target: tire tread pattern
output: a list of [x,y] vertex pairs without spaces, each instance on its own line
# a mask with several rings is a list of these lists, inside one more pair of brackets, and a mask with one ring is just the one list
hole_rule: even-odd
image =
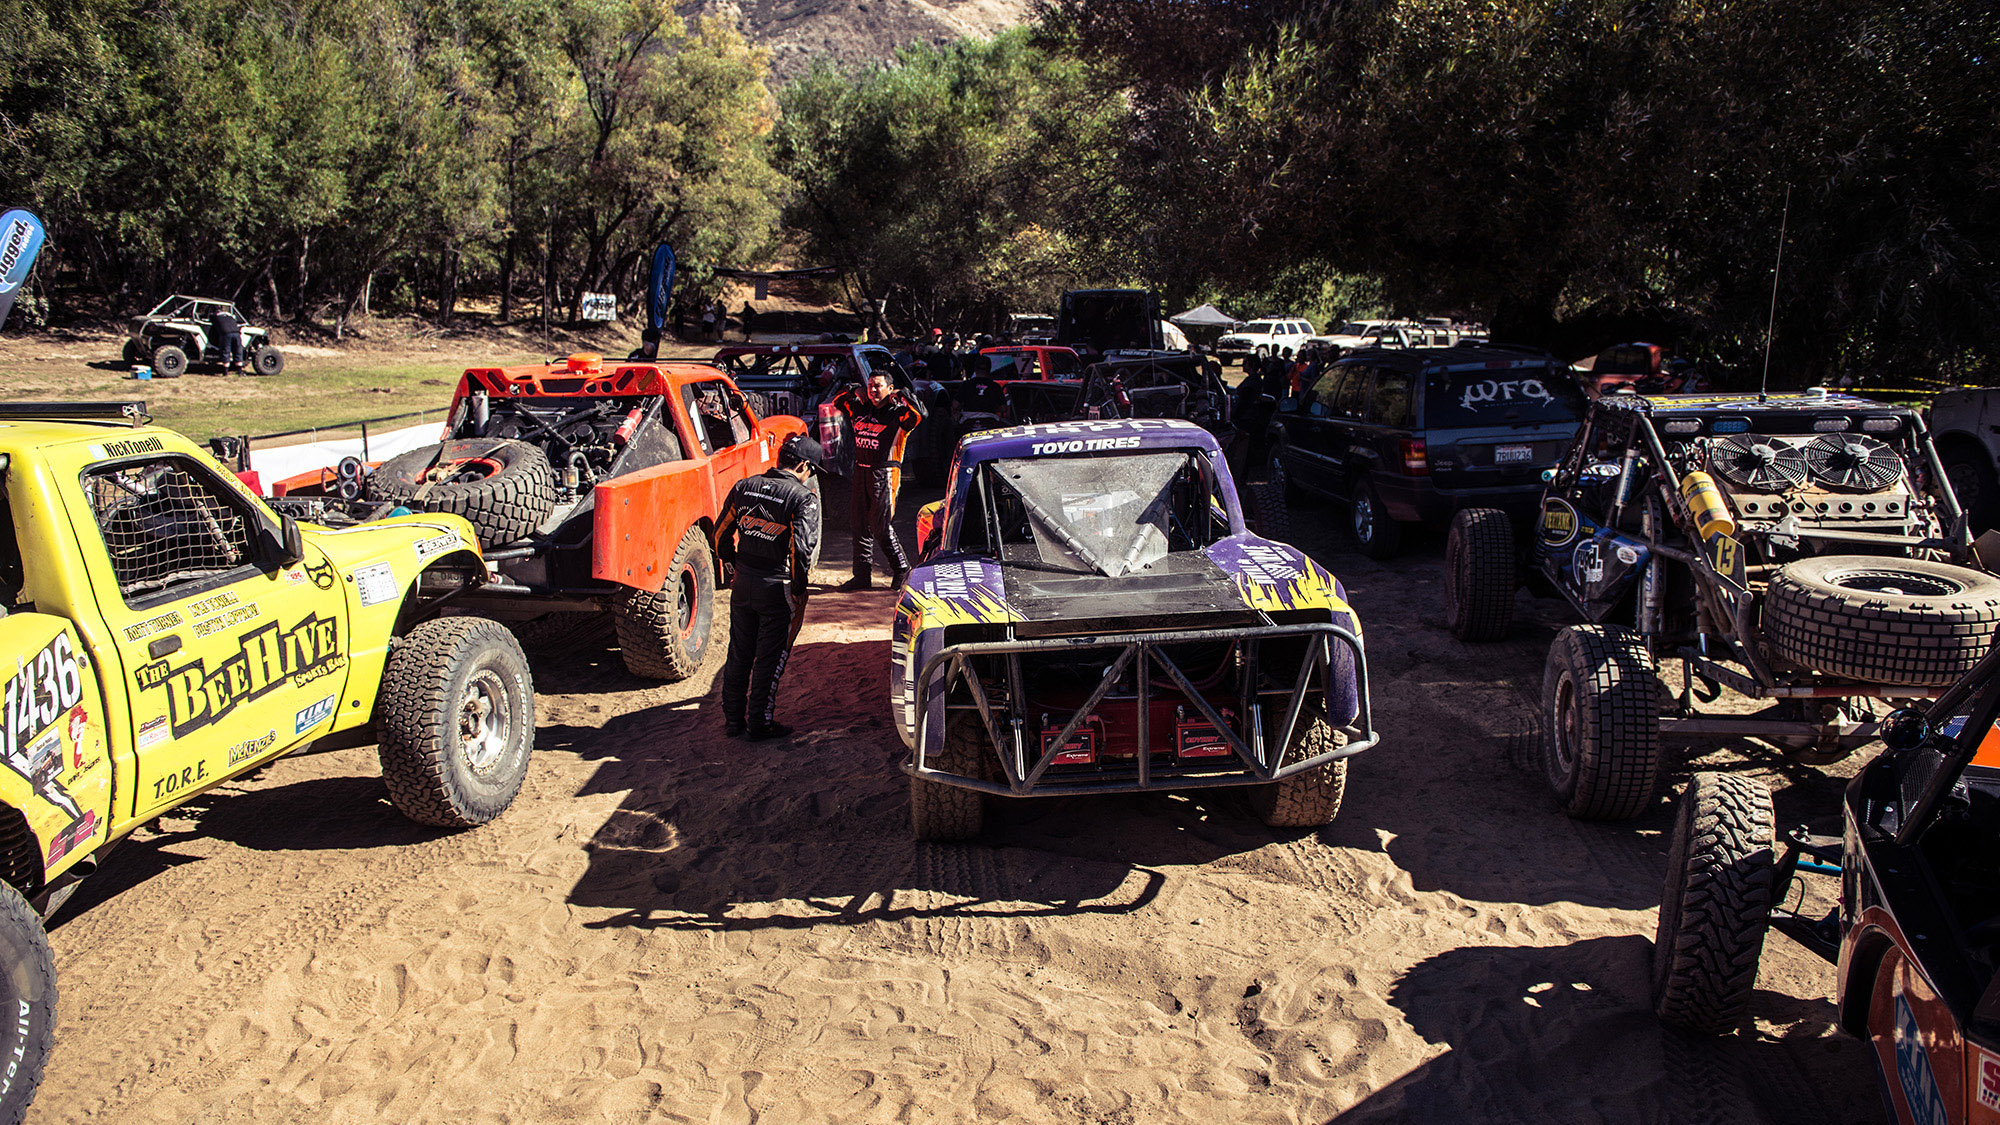
[[1503,640],[1512,624],[1516,587],[1514,538],[1511,523],[1504,512],[1493,509],[1468,509],[1455,514],[1448,532],[1444,584],[1446,612],[1452,631],[1460,640],[1476,642]]
[[[5,930],[4,945],[7,957],[4,997],[9,1007],[4,1030],[0,1035],[0,1050],[13,1065],[12,1077],[0,1094],[0,1125],[20,1125],[34,1099],[55,1039],[58,997],[54,955],[41,918],[13,886],[0,883],[0,927]],[[25,994],[16,985],[27,984]]]
[[500,623],[483,617],[441,617],[418,625],[392,649],[381,683],[376,708],[380,763],[393,804],[413,821],[439,827],[464,828],[491,820],[510,803],[525,777],[525,764],[495,808],[474,807],[454,790],[450,769],[457,736],[452,694],[454,674],[469,650],[488,640],[512,648],[528,690],[525,738],[533,738],[533,691],[525,677],[527,661],[513,635]]
[[[1318,827],[1334,821],[1343,802],[1348,759],[1339,759],[1272,783],[1250,787],[1248,796],[1252,811],[1264,825],[1276,828]],[[1299,761],[1331,751],[1345,744],[1345,736],[1333,728],[1324,716],[1308,710],[1300,714],[1303,729],[1296,734],[1287,753],[1287,761]]]
[[714,564],[707,539],[699,525],[686,531],[666,572],[661,590],[646,590],[620,585],[611,600],[612,619],[626,669],[635,676],[670,682],[685,680],[699,670],[706,656],[708,638],[704,630],[696,629],[697,636],[682,639],[679,629],[679,575],[685,566],[692,565],[709,576],[705,582],[697,575],[697,597],[714,598]]
[[[1944,687],[1963,677],[1985,655],[2000,624],[2000,582],[1980,572],[1928,560],[1825,556],[1791,563],[1773,577],[1763,604],[1764,633],[1774,653],[1801,667],[1863,682],[1929,687]],[[1916,575],[1940,575],[1972,586],[1959,594],[1920,598],[1887,596],[1841,588],[1825,580],[1823,573],[1841,566],[1870,570],[1909,570]]]
[[[535,531],[555,508],[554,474],[543,450],[529,443],[503,439],[457,439],[393,457],[368,477],[366,489],[370,499],[398,502],[417,510],[461,515],[473,525],[483,547],[512,543]],[[435,484],[418,496],[422,487],[418,478],[435,461],[479,456],[497,451],[506,446],[511,458],[501,472],[476,482]]]
[[1654,954],[1654,1007],[1661,1021],[1673,1027],[1702,1034],[1725,1034],[1741,1025],[1747,1014],[1772,903],[1775,834],[1772,795],[1762,783],[1737,775],[1699,772],[1688,785],[1676,823]]
[[1253,532],[1264,539],[1291,544],[1293,532],[1289,508],[1285,500],[1283,484],[1275,482],[1263,482],[1245,486],[1244,494],[1250,501],[1247,515],[1254,524]]
[[[984,794],[978,791],[913,776],[909,777],[911,826],[913,838],[919,841],[944,842],[969,840],[979,835],[984,826]],[[945,741],[938,754],[928,761],[932,768],[973,777],[987,778],[994,771],[984,768],[985,737],[975,716],[959,715],[947,726]]]
[[[1569,817],[1590,820],[1618,820],[1634,818],[1652,804],[1657,792],[1661,770],[1658,677],[1653,658],[1636,633],[1620,627],[1589,625],[1565,628],[1552,644],[1545,671],[1543,692],[1544,752],[1550,782]],[[1557,714],[1557,685],[1565,670],[1572,678],[1578,715],[1574,769],[1564,776],[1556,757],[1556,740],[1562,736],[1564,716]]]

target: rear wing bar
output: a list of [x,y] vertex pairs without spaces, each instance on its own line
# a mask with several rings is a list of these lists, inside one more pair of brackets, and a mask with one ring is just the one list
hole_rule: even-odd
[[[1071,636],[949,645],[927,660],[915,681],[915,749],[903,770],[913,776],[1002,796],[1067,795],[1241,786],[1276,781],[1367,750],[1380,741],[1373,728],[1366,662],[1358,636],[1329,622],[1094,636]],[[1021,655],[1053,651],[1069,653],[1088,648],[1123,649],[1061,731],[1032,757],[1025,741],[1026,717],[991,699],[969,662],[973,657],[1005,656],[1011,699],[1024,700]],[[1043,781],[1048,769],[1098,706],[1110,698],[1134,703],[1138,746],[1134,776],[1076,776]],[[1232,756],[1191,770],[1157,766],[1152,760],[1150,705],[1155,672],[1170,676],[1182,696],[1224,737]],[[933,698],[947,700],[959,682],[967,686],[972,704],[944,704],[945,712],[977,712],[988,743],[999,759],[1006,781],[997,782],[932,768],[925,761]],[[1332,647],[1336,641],[1352,653],[1357,709],[1343,746],[1293,763],[1282,760],[1310,695],[1318,692],[1323,707],[1329,678],[1336,673]],[[1204,696],[1162,646],[1213,641],[1247,642],[1235,688],[1245,727],[1237,731]],[[1311,637],[1295,680],[1289,687],[1261,688],[1257,657],[1262,640],[1302,636]],[[1135,664],[1134,690],[1114,697],[1111,690]],[[1266,724],[1266,713],[1275,706],[1278,723]],[[1277,730],[1277,738],[1267,737],[1267,727]]]

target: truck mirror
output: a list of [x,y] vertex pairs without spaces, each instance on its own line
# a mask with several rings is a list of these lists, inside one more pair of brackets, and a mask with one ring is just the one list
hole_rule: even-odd
[[1884,721],[1880,729],[1880,735],[1886,746],[1893,751],[1907,751],[1914,750],[1927,744],[1933,736],[1933,731],[1923,712],[1912,708],[1902,708],[1891,713]]
[[297,521],[292,515],[281,515],[280,536],[280,565],[291,565],[306,557],[302,531]]

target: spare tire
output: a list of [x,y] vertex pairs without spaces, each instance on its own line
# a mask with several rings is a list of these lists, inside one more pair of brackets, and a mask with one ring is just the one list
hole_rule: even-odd
[[522,441],[488,438],[454,440],[404,453],[382,463],[366,480],[366,493],[370,499],[395,502],[416,510],[461,515],[475,527],[482,546],[491,547],[519,540],[537,529],[555,507],[554,475],[541,449]]
[[1788,563],[1772,580],[1763,607],[1764,632],[1773,654],[1805,669],[1864,682],[1939,688],[1957,681],[1987,653],[2000,618],[2000,578],[1968,568],[1926,560],[1863,556],[1822,556]]

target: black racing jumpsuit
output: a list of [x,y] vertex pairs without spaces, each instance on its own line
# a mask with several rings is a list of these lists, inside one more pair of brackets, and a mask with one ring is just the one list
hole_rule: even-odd
[[850,521],[853,539],[853,575],[864,580],[870,576],[877,541],[898,578],[910,571],[910,562],[893,528],[895,504],[900,484],[901,461],[909,436],[925,416],[921,406],[903,391],[892,393],[879,406],[869,402],[864,391],[851,386],[837,394],[833,403],[849,416],[853,448],[853,475],[850,494]]
[[800,625],[809,566],[817,551],[822,521],[817,493],[790,471],[777,468],[740,481],[728,493],[717,529],[718,555],[737,569],[732,589],[729,646],[722,677],[722,706],[727,724],[761,727],[773,722],[775,690]]

